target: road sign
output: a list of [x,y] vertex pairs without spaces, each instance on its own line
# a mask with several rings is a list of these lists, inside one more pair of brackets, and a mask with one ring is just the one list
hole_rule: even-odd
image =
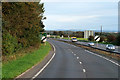
[[43,32],[41,32],[39,36],[41,40],[41,42],[46,42],[47,38],[47,33]]
[[95,41],[98,41],[96,42],[100,41],[100,37],[99,36],[95,36],[94,40],[95,38]]
[[47,40],[47,39],[44,35],[41,40],[42,42],[46,42]]

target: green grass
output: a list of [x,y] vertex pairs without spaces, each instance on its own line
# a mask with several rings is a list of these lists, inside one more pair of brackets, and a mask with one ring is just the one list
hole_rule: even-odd
[[[82,38],[77,38],[78,41],[85,42],[92,42],[97,43],[96,41],[89,41],[88,39]],[[118,44],[107,42],[98,42],[98,43],[105,44],[111,44],[116,45]],[[63,39],[67,39],[68,41],[68,37],[64,37]]]
[[[88,39],[82,38],[77,38],[77,40],[82,41],[88,41]],[[63,39],[68,39],[68,37],[64,37]]]
[[44,59],[44,57],[48,54],[51,49],[51,47],[49,43],[47,41],[46,45],[42,44],[40,48],[37,50],[33,52],[29,53],[22,57],[18,59],[14,60],[2,65],[2,78],[14,78],[22,73],[36,64]]
[[77,40],[86,41],[88,41],[88,39],[84,38],[77,38]]

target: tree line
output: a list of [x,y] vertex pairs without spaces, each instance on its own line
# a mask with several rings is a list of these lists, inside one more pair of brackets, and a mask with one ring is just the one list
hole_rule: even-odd
[[84,36],[84,32],[80,31],[73,32],[69,33],[65,33],[65,31],[53,31],[53,35],[57,35],[62,36],[63,35],[65,37],[69,37],[67,36],[71,37],[75,36],[76,37],[83,38]]
[[[120,33],[111,33],[103,32],[101,35],[101,32],[95,32],[95,35],[99,35],[100,37],[100,41],[98,42],[105,42],[111,44],[120,45]],[[74,37],[72,36],[79,38],[84,38],[84,32],[82,31],[70,32],[72,33],[65,34],[65,31],[53,31],[53,35],[57,35],[62,36],[63,35],[65,37],[69,37],[67,36],[72,37]],[[89,36],[88,40],[90,41],[94,41],[94,37],[96,36]]]
[[[114,44],[120,46],[120,33],[102,33],[104,34],[100,35],[100,41],[98,42],[106,42],[110,44]],[[94,36],[89,36],[88,40],[90,41],[94,41]],[[98,33],[97,35],[99,35]]]
[[18,50],[24,48],[26,48],[32,46],[36,46],[40,44],[40,40],[39,36],[40,32],[43,32],[44,31],[44,27],[45,27],[42,21],[43,20],[45,19],[43,15],[44,11],[45,11],[44,9],[44,5],[43,3],[33,2],[6,2],[2,3],[2,38],[3,42],[2,43],[2,47],[3,55],[7,55],[12,54]]

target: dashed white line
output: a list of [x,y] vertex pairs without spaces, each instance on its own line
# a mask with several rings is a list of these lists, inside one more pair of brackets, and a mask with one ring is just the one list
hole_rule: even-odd
[[85,51],[97,56],[102,58],[118,66],[120,66],[120,64],[117,63],[107,58],[100,55],[94,53],[87,50],[85,50]]
[[85,68],[84,70],[83,68],[83,72],[86,72]]
[[81,64],[82,64],[82,62],[78,62]]
[[79,59],[79,57],[76,58]]
[[75,45],[74,47],[76,47]]

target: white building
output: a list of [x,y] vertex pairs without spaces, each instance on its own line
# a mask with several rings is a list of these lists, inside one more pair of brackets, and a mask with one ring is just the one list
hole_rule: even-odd
[[84,38],[89,38],[89,36],[94,36],[94,31],[89,30],[85,30],[87,31],[84,31]]

